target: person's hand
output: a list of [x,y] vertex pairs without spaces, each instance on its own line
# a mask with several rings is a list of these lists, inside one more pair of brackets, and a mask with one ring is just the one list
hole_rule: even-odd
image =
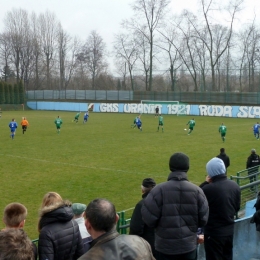
[[197,238],[197,243],[200,244],[204,243],[204,235],[198,235]]
[[206,178],[206,182],[210,183],[211,181],[211,179],[209,175],[207,175]]

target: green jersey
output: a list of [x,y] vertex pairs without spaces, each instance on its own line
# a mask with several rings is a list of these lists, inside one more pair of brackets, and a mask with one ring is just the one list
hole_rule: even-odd
[[80,113],[78,113],[75,115],[75,119],[78,119],[80,115]]
[[190,126],[189,127],[193,128],[195,125],[195,120],[191,120],[186,124]]
[[161,116],[159,116],[159,125],[163,125],[164,121],[163,123],[163,117]]
[[219,133],[223,134],[226,133],[227,129],[228,128],[224,125],[220,125],[219,128]]
[[54,122],[57,127],[60,127],[62,123],[62,120],[59,118],[57,118],[57,120],[56,118]]

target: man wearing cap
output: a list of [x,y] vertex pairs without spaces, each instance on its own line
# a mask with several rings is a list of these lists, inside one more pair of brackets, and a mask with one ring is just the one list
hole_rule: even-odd
[[148,178],[144,179],[141,186],[142,196],[143,199],[139,201],[136,205],[131,218],[130,226],[130,230],[129,234],[133,235],[137,235],[145,239],[150,245],[152,249],[154,257],[155,257],[155,250],[154,246],[155,232],[154,228],[151,228],[147,226],[144,222],[142,218],[141,209],[143,204],[143,200],[146,198],[149,193],[156,185],[155,181],[151,178]]
[[[260,165],[260,160],[259,155],[256,154],[256,150],[255,149],[251,149],[251,155],[247,158],[246,169],[248,169],[248,174],[249,176],[254,174],[258,172],[259,171],[259,167],[255,167]],[[250,178],[250,183],[256,181],[256,175],[251,177]],[[253,169],[249,169],[253,167],[254,167]]]
[[234,220],[235,214],[240,210],[240,201],[241,193],[240,188],[237,183],[227,178],[226,174],[226,169],[223,161],[218,158],[212,158],[206,165],[206,170],[208,174],[205,182],[200,185],[207,198],[209,206],[209,216],[207,225],[204,228],[204,244],[206,255],[206,260],[232,259],[234,224]]
[[143,205],[141,210],[144,222],[150,227],[155,228],[155,241],[156,259],[159,260],[179,259],[186,260],[193,260],[197,259],[197,231],[198,227],[203,227],[207,223],[208,215],[208,204],[205,196],[201,188],[189,182],[187,178],[187,172],[189,169],[189,157],[182,153],[175,153],[170,158],[169,163],[169,167],[171,171],[166,182],[156,185],[144,200]]
[[84,214],[84,213],[86,209],[86,205],[84,204],[78,203],[74,203],[72,204],[72,208],[74,215],[74,219],[78,224],[84,248],[84,252],[87,252],[90,247],[90,243],[92,240],[92,238],[88,232],[85,225]]

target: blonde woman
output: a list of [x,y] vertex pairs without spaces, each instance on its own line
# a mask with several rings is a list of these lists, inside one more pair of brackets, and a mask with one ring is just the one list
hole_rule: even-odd
[[69,201],[64,201],[58,193],[54,192],[49,192],[43,196],[42,204],[40,210],[40,216],[38,224],[38,229],[40,234],[39,237],[38,247],[39,257],[40,260],[58,260],[77,259],[84,254],[83,245],[82,240],[77,222],[73,218],[74,215]]

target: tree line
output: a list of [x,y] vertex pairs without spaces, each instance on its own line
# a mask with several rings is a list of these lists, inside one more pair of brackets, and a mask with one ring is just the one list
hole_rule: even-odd
[[[73,37],[65,31],[55,14],[49,11],[40,14],[30,13],[23,9],[14,9],[7,12],[3,20],[5,29],[0,34],[0,58],[1,78],[6,82],[16,83],[23,82],[25,90],[54,89],[62,90],[71,89],[116,90],[177,91],[257,91],[260,87],[260,48],[259,44],[260,30],[256,22],[256,17],[253,17],[251,22],[238,27],[236,22],[245,0],[220,1],[216,0],[198,0],[199,11],[195,13],[185,10],[180,14],[175,14],[169,11],[170,0],[133,0],[131,6],[134,13],[133,17],[122,21],[120,30],[115,36],[112,50],[108,51],[106,44],[100,34],[94,30],[83,40],[78,37]],[[108,60],[113,58],[116,72],[112,73]]]
[[0,104],[24,104],[25,98],[25,94],[23,84],[21,80],[20,81],[17,85],[17,83],[12,84],[4,81],[0,81]]

